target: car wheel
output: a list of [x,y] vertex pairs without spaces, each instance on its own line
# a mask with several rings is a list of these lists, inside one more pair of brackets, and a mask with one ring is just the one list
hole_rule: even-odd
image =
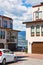
[[14,56],[14,62],[18,61],[17,60],[16,56],[15,58]]
[[3,59],[2,64],[3,65],[7,64],[6,63],[6,59]]

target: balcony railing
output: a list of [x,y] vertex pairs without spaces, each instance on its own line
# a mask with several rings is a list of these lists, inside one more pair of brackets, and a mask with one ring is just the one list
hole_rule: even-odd
[[14,39],[7,39],[7,42],[15,42]]
[[8,39],[5,41],[10,42],[16,42],[18,40],[16,39]]

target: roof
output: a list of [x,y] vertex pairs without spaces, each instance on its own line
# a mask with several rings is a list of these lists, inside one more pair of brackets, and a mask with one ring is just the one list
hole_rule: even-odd
[[0,17],[9,19],[10,20],[14,20],[12,18],[5,16],[0,15]]
[[23,24],[27,24],[30,23],[28,24],[35,23],[39,23],[43,22],[43,20],[37,20],[35,21],[23,22]]
[[21,32],[19,30],[15,30],[8,28],[6,28],[0,27],[0,29],[4,29],[8,31],[14,31]]
[[33,6],[31,7],[38,7],[43,6],[43,2],[41,2],[41,4]]

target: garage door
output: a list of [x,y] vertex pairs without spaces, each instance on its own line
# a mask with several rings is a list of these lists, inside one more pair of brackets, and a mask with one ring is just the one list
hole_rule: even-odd
[[0,43],[0,49],[3,48],[4,48],[4,44],[2,43]]
[[43,43],[41,42],[36,42],[32,43],[32,53],[43,54]]

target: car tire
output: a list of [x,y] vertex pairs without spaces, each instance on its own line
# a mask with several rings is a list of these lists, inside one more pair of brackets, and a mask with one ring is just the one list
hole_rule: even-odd
[[14,62],[17,62],[17,58],[15,56],[14,58]]
[[6,59],[3,59],[2,64],[2,65],[6,65]]

